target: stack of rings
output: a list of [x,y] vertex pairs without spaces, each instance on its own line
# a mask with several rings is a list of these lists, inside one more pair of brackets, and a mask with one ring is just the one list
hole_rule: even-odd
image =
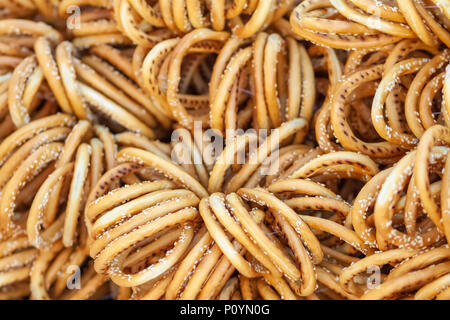
[[0,299],[235,300],[345,300],[400,299],[450,300],[450,6],[445,0],[65,0],[0,0]]
[[114,0],[114,15],[120,29],[131,39],[136,43],[144,46],[151,47],[171,34],[185,34],[195,29],[208,28],[217,31],[222,31],[227,28],[231,29],[235,35],[241,38],[248,38],[265,29],[272,23],[280,19],[291,11],[295,1],[291,0],[278,1],[274,0],[261,1],[255,0],[234,0],[230,1],[222,0],[217,1],[199,0],[157,0],[148,2],[139,0]]

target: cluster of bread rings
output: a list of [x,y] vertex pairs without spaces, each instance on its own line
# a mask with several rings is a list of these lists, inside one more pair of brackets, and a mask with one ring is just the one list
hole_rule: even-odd
[[450,0],[179,0],[0,0],[0,299],[309,299],[450,299],[450,26]]

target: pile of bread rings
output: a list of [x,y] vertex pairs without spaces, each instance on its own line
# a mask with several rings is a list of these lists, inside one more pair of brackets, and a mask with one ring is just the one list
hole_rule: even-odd
[[[0,2],[0,299],[204,299],[235,300],[450,299],[450,0],[4,0]],[[211,146],[222,140],[220,153]]]

